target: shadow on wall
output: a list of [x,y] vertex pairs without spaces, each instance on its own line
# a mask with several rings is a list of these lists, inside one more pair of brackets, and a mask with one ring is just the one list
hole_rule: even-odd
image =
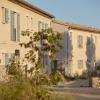
[[57,55],[58,62],[57,63],[57,68],[62,74],[66,75],[66,74],[70,75],[71,73],[71,67],[72,63],[73,51],[72,40],[72,36],[70,35],[73,35],[68,32],[64,32],[63,35],[63,39],[61,43],[63,47],[63,49],[58,52]]
[[95,70],[95,48],[96,50],[94,40],[91,34],[91,37],[87,37],[86,50],[87,61],[86,62],[87,71],[91,73],[93,73]]

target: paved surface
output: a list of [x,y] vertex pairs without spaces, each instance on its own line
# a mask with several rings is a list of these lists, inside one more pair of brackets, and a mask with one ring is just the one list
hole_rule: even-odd
[[100,89],[95,88],[83,87],[72,87],[74,88],[63,86],[50,86],[52,87],[48,87],[53,90],[53,93],[61,95],[64,94],[65,95],[69,94],[73,96],[74,100],[100,100]]
[[74,88],[60,87],[48,87],[53,90],[55,91],[53,93],[61,95],[64,94],[65,95],[69,94],[73,96],[75,99],[73,100],[100,100],[100,89],[92,88]]
[[89,87],[89,80],[87,79],[78,79],[78,80],[67,82],[66,81],[65,86],[70,87]]
[[59,94],[60,95],[64,95],[62,94],[66,95],[69,94],[73,96],[74,100],[100,100],[100,87],[99,89],[95,88],[90,88],[89,85],[89,81],[88,80],[80,79],[78,80],[77,80],[65,83],[66,84],[61,84],[60,82],[60,84],[48,87],[46,87],[53,90],[53,94],[54,93],[58,95]]

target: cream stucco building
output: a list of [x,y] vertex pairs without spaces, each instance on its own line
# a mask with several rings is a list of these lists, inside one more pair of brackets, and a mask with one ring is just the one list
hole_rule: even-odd
[[5,65],[7,65],[9,61],[9,57],[10,58],[16,53],[20,54],[20,57],[23,58],[26,51],[25,50],[25,49],[20,47],[19,44],[20,42],[27,41],[27,38],[24,38],[21,34],[22,31],[28,30],[34,32],[40,31],[41,29],[45,29],[51,27],[52,27],[54,31],[58,31],[64,35],[64,38],[62,42],[64,49],[63,49],[58,53],[57,58],[58,63],[57,65],[59,69],[59,65],[63,73],[68,74],[75,75],[76,73],[80,74],[84,71],[83,70],[89,69],[94,70],[95,64],[97,62],[100,60],[100,52],[99,54],[100,47],[99,42],[100,44],[100,30],[98,29],[96,29],[85,26],[74,24],[67,23],[59,21],[53,20],[54,18],[54,16],[46,12],[35,6],[34,6],[27,2],[23,0],[0,0],[0,45],[0,80],[3,80],[5,76],[6,77],[5,73],[6,69]]
[[30,30],[28,31],[36,32],[44,28],[46,28],[50,27],[51,21],[54,16],[46,12],[35,6],[34,6],[23,0],[0,0],[0,31],[0,74],[1,72],[0,77],[1,81],[3,76],[4,78],[5,76],[4,71],[5,73],[5,69],[4,65],[7,65],[9,61],[9,57],[10,59],[14,54],[15,52],[20,53],[20,56],[23,57],[25,53],[24,49],[19,46],[19,43],[23,41],[27,41],[27,39],[23,38],[22,34],[21,36],[21,31]]
[[54,20],[51,25],[52,28],[56,31],[58,31],[63,34],[64,38],[62,42],[62,43],[64,47],[64,49],[59,52],[57,56],[58,64],[58,70],[61,65],[63,67],[60,70],[67,75],[73,75],[80,74],[78,75],[82,74],[83,71],[87,69],[90,71],[94,71],[95,67],[95,65],[98,61],[99,63],[100,57],[100,29],[97,29],[89,27],[82,25],[68,23],[56,20]]

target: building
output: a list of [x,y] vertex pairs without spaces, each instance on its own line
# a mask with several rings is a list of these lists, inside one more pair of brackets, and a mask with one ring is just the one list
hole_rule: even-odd
[[99,63],[100,57],[100,52],[99,54],[100,46],[100,29],[93,28],[82,25],[68,23],[56,20],[53,20],[51,26],[52,27],[54,31],[58,31],[63,34],[64,38],[62,42],[62,43],[64,47],[64,49],[60,51],[57,55],[58,65],[58,70],[60,67],[60,70],[64,72],[65,75],[78,75],[76,74],[80,75],[84,72],[83,71],[88,69],[90,71],[94,71],[95,67],[95,65],[98,61]]
[[[6,66],[9,62],[9,59],[13,57],[14,54],[19,54],[21,59],[23,58],[26,51],[25,49],[20,47],[19,43],[25,41],[29,40],[28,39],[23,37],[21,34],[22,31],[28,30],[34,32],[40,31],[47,28],[52,27],[54,31],[58,31],[63,34],[64,38],[61,42],[64,47],[61,51],[57,53],[57,57],[54,64],[53,63],[53,68],[57,67],[60,71],[66,75],[71,75],[82,74],[83,71],[87,69],[91,71],[93,71],[95,68],[95,63],[99,62],[100,58],[100,52],[99,54],[100,47],[99,42],[100,44],[100,30],[98,29],[93,28],[81,25],[74,24],[53,20],[55,17],[47,12],[46,12],[35,6],[23,0],[0,0],[0,25],[0,80],[3,80],[6,75],[5,73],[6,69],[5,64]],[[51,68],[47,69],[50,70],[50,69]]]
[[21,57],[24,57],[25,51],[19,45],[19,43],[23,41],[27,41],[27,39],[24,39],[22,35],[21,36],[21,31],[29,30],[30,31],[35,32],[39,31],[44,28],[50,27],[51,21],[54,17],[54,16],[50,14],[31,4],[23,0],[0,0],[0,32],[0,74],[0,80],[2,80],[2,77],[5,77],[4,71],[5,73],[5,69],[4,65],[7,65],[9,61],[9,57],[10,59],[15,53],[15,52],[19,53]]

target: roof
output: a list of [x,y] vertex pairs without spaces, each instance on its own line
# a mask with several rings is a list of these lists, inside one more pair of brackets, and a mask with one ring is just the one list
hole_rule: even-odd
[[33,12],[35,10],[40,13],[45,15],[50,18],[55,18],[55,16],[45,11],[34,5],[24,0],[10,0],[8,1],[17,2],[26,6],[32,9],[33,9]]
[[63,25],[64,25],[70,28],[71,29],[76,29],[80,30],[93,32],[100,33],[100,29],[91,27],[84,25],[75,24],[71,23],[58,20],[53,20],[53,22]]

